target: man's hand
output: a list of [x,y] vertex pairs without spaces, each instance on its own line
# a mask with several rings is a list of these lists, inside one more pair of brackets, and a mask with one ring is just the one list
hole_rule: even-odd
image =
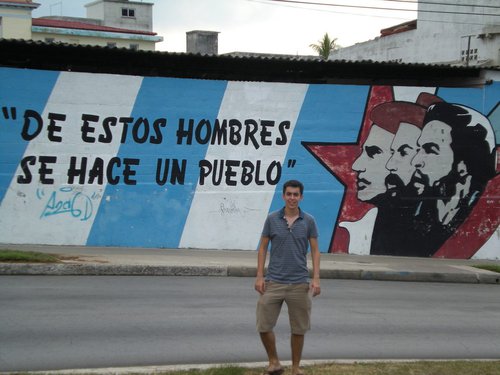
[[311,249],[312,264],[313,268],[312,281],[310,287],[312,296],[315,297],[321,293],[320,284],[320,253],[318,243],[318,239],[312,236],[309,240]]
[[312,281],[310,286],[312,294],[313,297],[317,296],[321,293],[320,282],[319,278],[314,278]]
[[264,294],[266,285],[265,286],[265,281],[264,277],[261,276],[257,276],[255,282],[255,290],[261,294],[261,295]]

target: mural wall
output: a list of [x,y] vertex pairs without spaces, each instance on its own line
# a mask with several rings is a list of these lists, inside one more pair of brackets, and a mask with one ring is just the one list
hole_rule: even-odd
[[0,243],[256,250],[266,214],[281,207],[281,184],[288,179],[301,179],[306,186],[302,207],[316,217],[320,233],[321,252],[462,258],[500,258],[500,191],[498,147],[500,136],[500,82],[477,88],[408,87],[241,82],[161,78],[0,68]]

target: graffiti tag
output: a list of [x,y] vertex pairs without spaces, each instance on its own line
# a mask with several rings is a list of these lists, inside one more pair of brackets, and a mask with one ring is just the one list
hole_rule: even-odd
[[[81,221],[85,221],[92,217],[93,211],[93,205],[91,197],[83,193],[76,191],[71,187],[63,187],[58,190],[51,193],[39,218],[42,219],[50,216],[66,214]],[[43,191],[40,190],[36,192],[39,199],[43,199],[44,195]]]
[[240,207],[239,209],[234,201],[229,201],[227,205],[223,202],[220,203],[220,212],[222,216],[227,215],[232,215],[241,214],[241,212]]

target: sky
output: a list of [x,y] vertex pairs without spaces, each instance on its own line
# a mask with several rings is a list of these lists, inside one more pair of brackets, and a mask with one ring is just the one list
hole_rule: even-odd
[[[218,50],[219,54],[234,52],[248,52],[299,55],[316,55],[310,44],[317,44],[326,32],[332,38],[337,38],[337,44],[344,47],[372,39],[380,35],[380,30],[392,26],[417,18],[415,0],[312,0],[312,2],[328,5],[314,5],[268,0],[147,0],[143,2],[154,3],[153,12],[153,31],[165,39],[156,45],[156,50],[172,52],[186,52],[186,32],[194,30],[219,31]],[[86,17],[85,5],[93,0],[33,0],[41,6],[33,12],[33,17],[60,16]],[[384,9],[369,9],[360,7],[386,8]],[[394,8],[407,10],[395,12]]]

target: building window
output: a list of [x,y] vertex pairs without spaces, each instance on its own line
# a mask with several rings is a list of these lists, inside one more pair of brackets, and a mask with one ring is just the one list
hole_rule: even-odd
[[476,47],[475,49],[463,50],[461,52],[461,59],[464,63],[468,58],[468,61],[477,61],[478,59],[478,50]]
[[130,44],[130,49],[133,50],[139,50],[139,44],[132,43],[134,44]]
[[116,48],[117,46],[116,42],[108,42],[107,45],[107,47],[112,48]]
[[47,37],[43,40],[47,43],[53,43],[55,42],[55,38]]
[[122,8],[122,17],[131,18],[135,18],[135,9],[129,8]]

